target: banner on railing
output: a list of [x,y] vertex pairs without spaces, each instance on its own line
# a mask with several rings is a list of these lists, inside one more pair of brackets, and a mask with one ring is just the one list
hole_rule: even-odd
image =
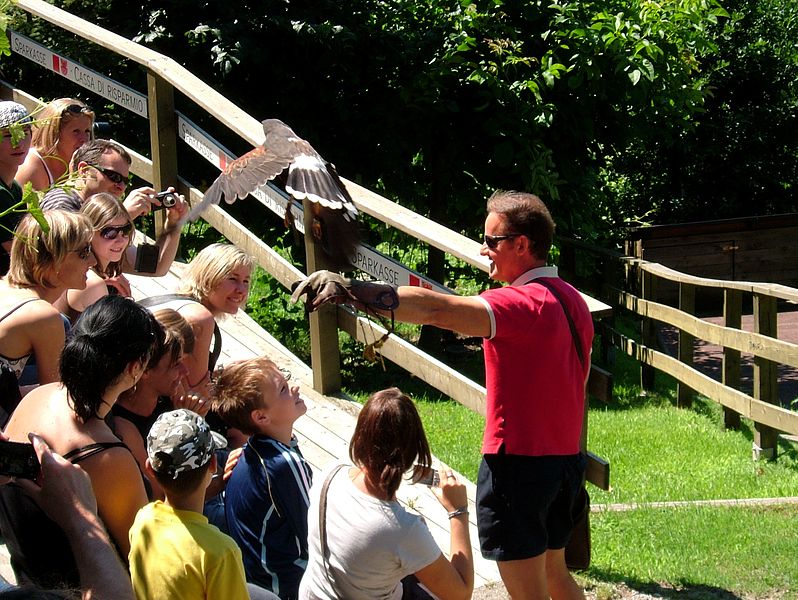
[[24,35],[9,29],[9,33],[12,51],[69,80],[91,91],[140,116],[147,118],[148,114],[147,96],[140,93],[118,82],[80,64],[68,58],[62,56],[41,45]]

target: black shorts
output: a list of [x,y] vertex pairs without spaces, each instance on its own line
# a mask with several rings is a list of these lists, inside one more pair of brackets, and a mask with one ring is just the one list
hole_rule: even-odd
[[586,462],[583,455],[537,457],[499,454],[483,455],[478,474],[476,504],[481,553],[484,558],[499,561],[520,560],[535,557],[550,549],[563,549],[570,537],[574,524],[574,503],[583,481]]

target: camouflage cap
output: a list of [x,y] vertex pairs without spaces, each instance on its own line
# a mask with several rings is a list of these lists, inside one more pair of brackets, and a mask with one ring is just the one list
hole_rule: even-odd
[[223,436],[211,430],[206,421],[199,415],[186,409],[178,409],[160,415],[154,423],[147,437],[147,452],[154,471],[170,476],[173,480],[178,474],[204,466],[209,461],[215,450],[225,448],[227,444]]
[[18,123],[24,125],[31,123],[31,119],[25,106],[13,101],[0,101],[0,128],[6,128],[15,123]]

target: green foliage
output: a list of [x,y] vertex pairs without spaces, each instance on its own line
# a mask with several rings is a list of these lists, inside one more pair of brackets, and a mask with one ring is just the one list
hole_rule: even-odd
[[[576,2],[419,0],[292,3],[270,0],[253,5],[244,0],[198,3],[191,0],[141,1],[133,13],[114,1],[61,0],[61,6],[107,28],[147,44],[179,61],[256,117],[281,117],[337,164],[340,172],[462,232],[475,233],[481,224],[484,197],[495,188],[527,189],[541,194],[550,204],[561,231],[594,238],[629,215],[601,182],[616,179],[617,156],[633,143],[647,144],[684,127],[704,105],[707,92],[704,68],[716,49],[717,20],[725,14],[716,0],[681,0],[658,3],[638,0],[593,0]],[[45,43],[143,90],[139,71],[111,56],[35,20],[18,25]],[[21,84],[31,68],[18,70]],[[260,94],[265,87],[278,93]]]
[[664,122],[651,123],[661,129],[661,135],[633,140],[611,157],[602,183],[609,203],[605,212],[640,217],[649,222],[664,223],[797,211],[793,184],[798,178],[798,118],[795,111],[798,94],[798,4],[789,0],[764,0],[757,2],[730,0],[724,3],[731,16],[713,37],[719,51],[706,59],[704,71],[705,89],[709,91],[702,110],[688,127],[675,128]]

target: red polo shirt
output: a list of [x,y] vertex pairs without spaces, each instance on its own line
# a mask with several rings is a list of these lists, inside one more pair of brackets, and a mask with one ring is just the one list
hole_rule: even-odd
[[589,309],[577,290],[556,276],[556,268],[542,267],[527,272],[509,286],[486,291],[480,296],[489,311],[492,325],[492,335],[484,340],[487,396],[487,420],[482,449],[483,454],[497,453],[503,444],[506,454],[535,456],[554,455],[571,455],[579,452],[584,410],[584,385],[589,367],[589,360],[583,367],[580,363],[568,323],[559,301],[542,285],[528,282],[538,277],[546,277],[559,291],[572,317],[587,359],[592,345],[593,327]]

